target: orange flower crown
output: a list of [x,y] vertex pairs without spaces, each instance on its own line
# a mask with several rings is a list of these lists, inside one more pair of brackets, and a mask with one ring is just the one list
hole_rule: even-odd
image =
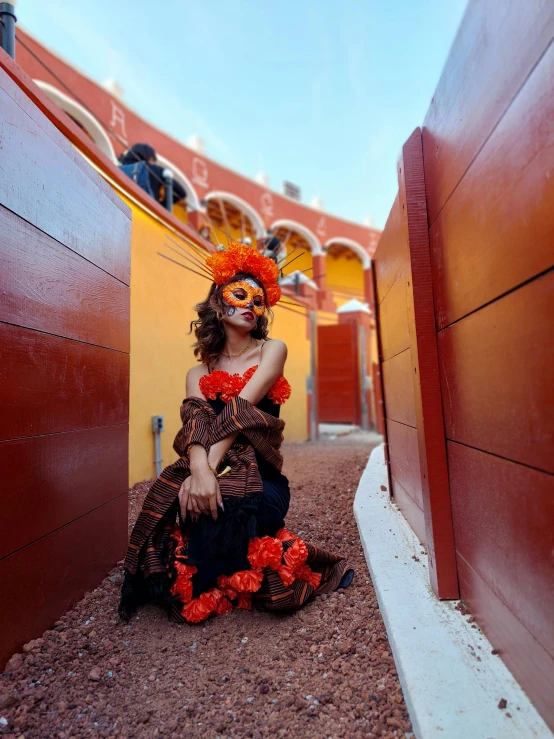
[[231,241],[226,249],[212,253],[206,260],[206,264],[211,271],[216,285],[221,285],[227,282],[237,274],[242,273],[250,274],[262,284],[265,290],[269,306],[275,305],[281,297],[281,290],[278,281],[280,271],[278,265],[271,259],[262,255],[255,248]]

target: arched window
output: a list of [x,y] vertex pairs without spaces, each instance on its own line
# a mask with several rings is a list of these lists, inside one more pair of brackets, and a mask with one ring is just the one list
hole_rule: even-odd
[[113,162],[118,162],[110,139],[107,133],[96,118],[81,105],[67,95],[48,83],[40,80],[34,80],[38,87],[42,89],[44,93],[66,113],[73,119],[75,123],[81,127],[104,154]]

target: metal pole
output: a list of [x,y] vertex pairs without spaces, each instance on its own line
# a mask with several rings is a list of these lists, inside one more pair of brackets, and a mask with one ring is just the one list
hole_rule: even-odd
[[16,39],[15,32],[15,24],[17,19],[15,15],[15,9],[14,4],[6,2],[0,2],[0,40],[1,48],[15,60],[15,43]]
[[162,175],[165,185],[165,206],[168,211],[172,213],[173,203],[173,175],[170,169],[164,169]]

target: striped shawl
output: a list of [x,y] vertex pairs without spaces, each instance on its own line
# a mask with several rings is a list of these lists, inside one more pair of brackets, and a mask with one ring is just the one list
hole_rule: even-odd
[[280,449],[283,437],[284,422],[260,410],[245,399],[238,397],[232,399],[217,416],[208,402],[192,396],[183,401],[181,408],[182,427],[175,438],[174,449],[179,456],[177,461],[164,469],[149,491],[131,535],[124,566],[127,573],[134,574],[140,571],[144,577],[165,572],[164,554],[179,511],[178,496],[181,485],[190,473],[188,451],[190,444],[200,444],[208,451],[211,445],[236,432],[240,433],[224,460],[231,466],[231,471],[218,480],[226,512],[219,510],[216,523],[209,516],[200,516],[198,523],[190,527],[189,555],[200,560],[206,556],[225,556],[245,552],[250,538],[255,536],[255,514],[264,488],[257,467],[255,450],[278,470],[282,468]]

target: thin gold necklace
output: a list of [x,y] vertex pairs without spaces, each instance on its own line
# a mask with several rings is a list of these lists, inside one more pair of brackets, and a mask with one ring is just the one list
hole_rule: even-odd
[[228,358],[235,358],[240,356],[243,354],[251,347],[254,340],[251,338],[250,342],[248,344],[244,349],[237,353],[232,354],[225,352],[221,352],[222,355]]

